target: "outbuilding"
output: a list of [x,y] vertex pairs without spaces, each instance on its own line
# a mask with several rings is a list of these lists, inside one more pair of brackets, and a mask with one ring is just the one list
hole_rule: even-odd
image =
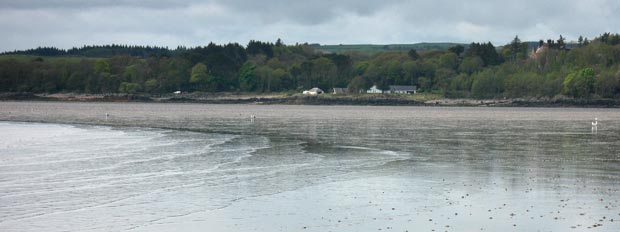
[[390,93],[401,94],[414,94],[418,91],[417,90],[416,86],[398,85],[389,85],[390,89],[389,91]]
[[316,95],[323,94],[324,92],[324,91],[317,87],[311,89],[310,90],[304,91],[303,92],[304,95]]
[[333,94],[344,94],[348,93],[348,88],[333,88]]

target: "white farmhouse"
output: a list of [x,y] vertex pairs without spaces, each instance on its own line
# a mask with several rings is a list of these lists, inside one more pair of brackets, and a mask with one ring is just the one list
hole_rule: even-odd
[[384,91],[380,89],[378,89],[376,85],[373,85],[370,89],[365,92],[370,93],[383,93]]

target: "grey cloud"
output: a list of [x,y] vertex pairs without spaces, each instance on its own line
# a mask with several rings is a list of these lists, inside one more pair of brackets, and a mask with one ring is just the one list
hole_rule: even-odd
[[24,49],[39,46],[56,46],[64,48],[86,44],[119,43],[128,44],[143,44],[175,47],[179,45],[193,46],[206,44],[211,41],[218,43],[237,42],[244,44],[251,39],[274,41],[278,37],[289,43],[301,42],[336,43],[404,43],[453,41],[457,42],[490,41],[496,44],[508,43],[517,33],[523,40],[536,40],[546,38],[556,38],[561,33],[570,39],[583,35],[591,38],[605,31],[618,30],[620,18],[614,13],[620,11],[620,2],[610,0],[524,1],[489,1],[413,0],[409,1],[379,0],[364,1],[344,0],[291,1],[281,0],[248,1],[240,0],[186,0],[182,1],[166,0],[115,0],[111,1],[95,0],[88,1],[72,0],[0,0],[0,30],[4,34],[0,39],[0,50]]
[[334,1],[327,0],[305,1],[274,0],[264,1],[255,1],[232,0],[228,1],[221,1],[221,3],[233,9],[238,10],[247,14],[255,14],[269,22],[284,20],[309,24],[315,24],[329,21],[335,17],[339,17],[342,13],[351,13],[359,15],[371,15],[397,3],[399,1],[391,0],[371,0],[367,1],[345,0]]
[[162,8],[179,7],[188,6],[186,5],[194,1],[185,1],[163,0],[0,0],[0,8],[30,9],[62,8],[76,8],[81,9],[85,8],[108,7],[129,7]]
[[82,9],[105,8],[120,8],[124,7],[137,8],[149,8],[153,9],[164,8],[181,8],[190,7],[203,4],[216,4],[227,8],[243,17],[249,15],[256,15],[261,20],[265,22],[272,22],[286,20],[308,24],[314,24],[328,21],[342,12],[351,12],[363,15],[371,14],[381,9],[385,6],[391,5],[397,2],[396,0],[374,0],[359,2],[361,1],[349,0],[331,1],[327,0],[305,1],[275,0],[256,1],[238,0],[136,0],[22,0],[18,1],[10,0],[0,0],[0,8],[25,9]]

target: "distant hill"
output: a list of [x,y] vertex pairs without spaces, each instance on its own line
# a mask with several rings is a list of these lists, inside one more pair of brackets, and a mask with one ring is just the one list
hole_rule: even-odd
[[[175,49],[170,49],[162,47],[140,46],[114,45],[91,45],[66,50],[53,47],[41,47],[24,50],[9,51],[0,53],[0,55],[19,55],[42,56],[72,56],[95,57],[109,57],[121,55],[127,55],[140,57],[159,56],[168,56],[186,51],[189,48],[179,47]],[[457,45],[461,45],[467,48],[470,44],[452,43],[417,43],[413,44],[388,44],[384,45],[374,44],[348,44],[332,45],[308,44],[314,49],[326,53],[337,53],[358,52],[371,54],[389,51],[408,51],[412,49],[419,51],[444,50]]]
[[[172,56],[185,53],[192,50],[200,51],[216,45],[211,44],[206,47],[196,47],[192,48],[178,47],[175,49],[170,49],[166,47],[148,46],[139,46],[117,45],[114,44],[110,45],[95,45],[85,46],[78,48],[75,47],[67,50],[53,47],[40,47],[24,50],[9,51],[0,53],[0,56],[15,55],[33,56],[64,57],[68,56],[75,57],[82,57],[101,58],[125,55],[144,58],[154,56]],[[318,51],[325,53],[332,53],[341,54],[351,52],[358,52],[368,54],[373,54],[391,51],[407,51],[414,49],[420,52],[436,50],[446,50],[451,47],[462,45],[466,50],[471,44],[443,42],[431,43],[399,44],[345,44],[333,45],[309,44],[309,46]],[[538,41],[526,41],[530,50],[538,47]],[[578,46],[578,44],[571,42],[567,42],[565,47],[570,49]],[[505,45],[499,45],[494,44],[499,51]],[[266,46],[273,46],[273,44],[265,43]],[[239,46],[238,44],[228,44],[230,45]]]
[[[338,53],[338,54],[350,52],[358,52],[371,54],[389,51],[407,51],[414,49],[418,51],[441,50],[446,50],[451,47],[458,45],[462,45],[467,49],[470,44],[456,43],[447,43],[426,43],[404,44],[387,44],[383,45],[379,44],[348,44],[332,45],[310,44],[314,49],[325,53]],[[538,41],[523,41],[529,44],[528,45],[529,49],[537,48],[539,43]],[[578,46],[578,44],[573,42],[567,42],[566,47],[570,49]],[[496,48],[500,49],[505,45],[499,45],[495,44]]]
[[470,44],[450,43],[416,43],[414,44],[388,44],[384,45],[368,44],[348,44],[332,45],[310,44],[314,49],[327,53],[342,53],[353,52],[372,53],[376,53],[388,51],[408,51],[412,49],[419,51],[436,50],[445,50],[449,48],[457,45],[461,45],[466,47]]

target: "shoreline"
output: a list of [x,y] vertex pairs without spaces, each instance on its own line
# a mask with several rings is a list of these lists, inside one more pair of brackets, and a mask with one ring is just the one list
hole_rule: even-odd
[[413,99],[405,95],[333,95],[329,94],[314,96],[275,94],[270,95],[226,93],[195,93],[176,95],[116,94],[76,94],[72,93],[44,94],[35,94],[27,93],[0,93],[0,101],[48,101],[71,102],[112,102],[177,103],[220,104],[295,105],[352,105],[383,106],[413,106],[444,107],[551,107],[610,108],[620,108],[620,99],[573,99],[569,98],[561,99],[455,99],[450,98],[426,100]]

